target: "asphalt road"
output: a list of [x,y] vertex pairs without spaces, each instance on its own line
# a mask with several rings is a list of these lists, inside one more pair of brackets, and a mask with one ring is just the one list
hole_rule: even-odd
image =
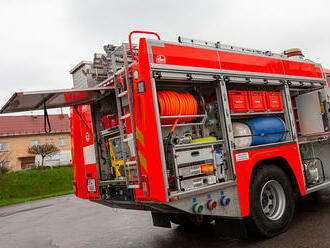
[[153,227],[150,212],[114,209],[76,198],[72,195],[46,199],[0,208],[0,248],[37,248],[41,247],[64,248],[82,247],[103,248],[131,247],[136,248],[142,247],[155,248],[178,248],[185,247],[190,248],[205,247],[209,248],[234,247],[330,247],[330,190],[326,190],[319,194],[304,199],[298,202],[295,217],[288,232],[269,240],[248,240],[244,241],[220,237],[216,234],[211,226],[201,230],[185,230],[178,226],[173,225],[172,229]]

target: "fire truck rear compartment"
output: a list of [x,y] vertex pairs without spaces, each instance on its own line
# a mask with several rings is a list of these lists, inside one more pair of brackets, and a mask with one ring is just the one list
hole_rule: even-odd
[[[145,84],[151,84],[154,109],[157,121],[148,125],[156,125],[158,129],[154,143],[159,139],[160,151],[163,171],[156,176],[158,181],[164,180],[166,200],[161,202],[149,195],[155,195],[155,184],[149,184],[148,173],[142,168],[140,188],[129,188],[127,177],[131,177],[130,171],[125,170],[119,127],[120,115],[124,116],[129,112],[127,108],[119,115],[115,96],[124,95],[128,88],[124,79],[122,89],[115,95],[110,96],[93,105],[95,122],[104,124],[96,127],[100,173],[99,190],[101,199],[96,202],[113,207],[151,211],[155,226],[170,227],[170,221],[180,224],[200,224],[201,215],[206,222],[214,220],[221,223],[219,218],[227,218],[239,220],[248,215],[248,202],[242,200],[239,194],[236,166],[245,161],[248,167],[249,156],[263,152],[270,154],[278,148],[284,152],[286,148],[299,151],[294,155],[303,173],[303,185],[307,194],[329,185],[330,169],[328,150],[330,145],[328,140],[329,128],[329,108],[325,91],[320,84],[307,82],[296,84],[286,80],[263,77],[223,75],[213,75],[209,72],[202,74],[191,71],[180,72],[174,69],[165,71],[151,70],[151,82],[132,81],[132,71],[128,75],[130,85],[138,87],[134,104],[137,123],[146,113],[146,106],[141,105],[140,94],[147,93],[150,88]],[[141,142],[148,131],[137,124],[137,139]],[[296,175],[289,173],[293,181],[292,185],[299,192]],[[261,161],[257,164],[266,164],[270,161],[286,161],[277,158]],[[129,104],[130,99],[123,97],[121,101],[121,107]],[[126,134],[124,138],[128,139],[127,130],[130,123],[128,119],[124,125]],[[146,152],[138,148],[140,155]],[[146,161],[150,169],[150,159]],[[316,119],[315,123],[311,122],[311,118]],[[279,168],[283,165],[275,163]],[[131,157],[126,160],[131,161]]]
[[[160,115],[160,122],[164,147],[169,185],[170,205],[191,213],[218,216],[241,217],[236,181],[235,170],[233,166],[234,161],[228,135],[228,122],[229,118],[233,123],[245,123],[256,120],[261,117],[266,119],[277,118],[285,128],[280,130],[269,129],[267,135],[271,136],[275,133],[280,133],[279,138],[269,142],[266,138],[260,145],[246,144],[240,147],[238,140],[251,139],[252,134],[240,135],[231,130],[232,137],[236,147],[233,149],[252,149],[261,145],[267,146],[273,143],[285,143],[291,140],[292,135],[286,127],[288,118],[282,106],[278,109],[266,109],[261,112],[250,107],[247,101],[247,111],[243,113],[232,111],[226,121],[226,113],[224,109],[228,107],[229,94],[221,87],[220,80],[213,79],[206,82],[196,80],[178,81],[160,79],[156,82],[157,92],[172,91],[180,94],[187,93],[193,94],[198,103],[199,109],[194,119],[187,122],[179,120],[177,124],[161,122],[169,119]],[[253,92],[272,93],[285,97],[283,86],[255,85],[249,85],[229,83],[227,90],[244,92],[248,94]],[[261,137],[266,134],[254,134]],[[210,166],[210,170],[204,169],[204,167]],[[174,133],[170,132],[175,125]],[[266,102],[262,103],[266,106]]]
[[307,191],[308,193],[312,192],[329,183],[330,174],[329,153],[327,152],[330,148],[329,135],[329,113],[328,88],[323,88],[325,89],[310,91],[303,91],[291,90],[291,96],[295,121],[298,135],[300,153],[304,174]]
[[[156,79],[155,83],[159,115],[159,123],[166,164],[166,172],[165,177],[168,184],[169,205],[191,213],[202,213],[207,215],[240,216],[239,202],[235,179],[234,161],[231,155],[227,126],[225,122],[226,116],[224,102],[230,102],[230,92],[244,92],[248,95],[257,94],[256,102],[260,99],[258,94],[280,96],[280,102],[275,109],[270,109],[265,96],[263,100],[263,111],[258,110],[256,104],[252,105],[253,98],[248,98],[246,103],[247,109],[242,112],[231,110],[229,117],[233,126],[237,123],[245,125],[245,129],[250,129],[250,133],[243,134],[232,132],[234,143],[234,151],[238,152],[263,147],[293,142],[296,131],[291,128],[289,112],[291,107],[287,97],[295,98],[303,93],[299,89],[287,91],[283,85],[247,85],[227,82],[226,97],[221,93],[222,89],[219,80],[214,80],[206,82]],[[98,139],[100,158],[101,180],[105,182],[101,186],[100,193],[103,199],[126,201],[134,201],[134,190],[126,188],[124,171],[111,156],[111,152],[120,153],[120,146],[114,149],[116,145],[112,144],[116,139],[119,143],[118,128],[113,127],[102,133]],[[329,174],[328,166],[324,167],[322,161],[327,161],[320,156],[312,157],[311,151],[305,151],[307,157],[303,159],[305,177],[309,179],[307,183],[309,187],[322,183]],[[168,93],[166,104],[180,104],[180,95],[189,95],[197,102],[197,110],[192,114],[188,115],[180,113],[180,106],[174,107],[172,116],[161,114],[165,107],[158,95]],[[94,112],[95,118],[101,119],[106,115],[117,113],[114,103],[114,96],[109,96],[100,102],[94,104]],[[284,125],[284,129],[264,130],[260,133],[252,133],[248,123],[266,118],[269,122],[275,118]],[[263,137],[271,135],[281,137],[274,140],[264,139],[263,143],[254,145],[252,141],[238,142],[244,140],[252,140],[253,136]],[[311,149],[317,144],[306,142],[300,145],[301,149]],[[222,208],[213,208],[207,204],[213,201]],[[300,139],[307,137],[298,132]],[[111,184],[107,184],[107,180],[111,180]]]
[[120,133],[118,125],[118,114],[115,96],[116,95],[112,94],[91,105],[92,109],[92,115],[95,121],[96,125],[94,125],[95,133],[95,140],[98,166],[99,188],[100,195],[102,199],[111,199],[119,201],[134,201],[134,191],[127,188],[125,177],[125,173],[123,165],[124,156],[122,150]]
[[[218,214],[232,216],[239,216],[240,212],[232,158],[230,154],[226,127],[224,120],[223,102],[219,80],[213,80],[208,82],[194,81],[155,80],[157,95],[158,109],[160,113],[158,126],[160,125],[166,164],[166,177],[168,184],[169,204],[193,213],[199,213],[198,206],[215,200],[216,204],[227,208],[225,212],[221,207]],[[101,164],[102,172],[102,180],[112,180],[111,186],[105,184],[100,192],[104,199],[133,200],[132,190],[124,191],[125,185],[123,179],[116,176],[114,161],[106,159],[107,155],[103,155],[107,163]],[[168,97],[168,105],[177,103],[178,96],[186,94],[191,96],[197,103],[197,111],[189,116],[180,114],[180,107],[176,108],[177,114],[163,116],[161,114],[163,108],[169,106],[162,106],[159,97],[159,93],[169,92],[174,96],[174,100]],[[241,113],[232,111],[231,116],[231,121],[244,124],[261,116],[264,118],[276,117],[286,123],[285,111],[270,111],[258,112],[248,109],[248,112]],[[281,86],[250,86],[228,84],[228,89],[244,92],[266,92],[281,92]],[[104,135],[99,142],[104,142],[103,147],[99,152],[109,153],[110,143],[113,137],[118,137],[113,129],[111,134]],[[116,113],[115,108],[105,111],[102,105],[109,101],[114,101],[109,99],[103,100],[100,106],[96,106],[95,114],[101,116]],[[291,134],[286,130],[274,130],[270,132],[280,132],[282,137],[275,142],[285,142],[290,140]],[[234,140],[251,139],[252,134],[248,135],[234,136]],[[204,207],[203,214],[215,214],[211,204],[209,208]],[[237,149],[253,147],[252,142],[243,148],[238,145]],[[227,207],[231,205],[236,207]]]
[[[195,69],[181,71],[174,67],[167,68],[163,69],[152,68],[141,77],[142,72],[127,66],[124,74],[118,74],[113,81],[117,90],[115,94],[93,104],[93,110],[98,158],[100,195],[108,203],[131,202],[130,208],[160,202],[162,212],[170,211],[164,206],[170,206],[180,212],[213,216],[241,217],[248,207],[239,199],[236,164],[249,162],[250,156],[277,148],[292,147],[299,141],[300,154],[307,192],[327,182],[329,171],[324,155],[314,156],[313,149],[320,143],[320,135],[323,131],[325,137],[328,130],[327,120],[328,106],[324,100],[320,101],[326,111],[321,112],[323,129],[316,129],[308,133],[302,112],[304,101],[301,96],[313,94],[323,87],[320,82],[293,82],[284,78],[270,77],[266,75],[222,74],[205,68],[202,73]],[[129,144],[130,156],[122,155],[122,140],[130,140],[133,135],[133,143]],[[158,141],[161,161],[152,162],[150,154],[154,148],[157,154]],[[136,130],[131,135],[132,119],[136,119]],[[137,68],[149,67],[141,59]],[[120,129],[120,121],[124,119],[124,137]],[[299,131],[298,118],[294,119],[298,115],[304,132]],[[135,141],[138,145],[136,154],[133,148]],[[150,130],[153,130],[153,138],[150,144]],[[297,98],[298,106],[291,105]],[[145,118],[155,114],[155,121],[151,118]],[[140,172],[135,174],[135,168],[140,168]],[[127,107],[133,105],[133,112]],[[140,162],[139,166],[129,166]],[[149,72],[152,79],[146,78]],[[141,119],[148,119],[147,124]],[[150,127],[157,126],[157,131]],[[298,152],[294,156],[298,160]]]

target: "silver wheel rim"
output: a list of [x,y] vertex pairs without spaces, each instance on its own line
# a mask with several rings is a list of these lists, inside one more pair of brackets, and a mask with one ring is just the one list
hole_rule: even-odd
[[286,200],[285,193],[283,188],[279,182],[274,180],[271,180],[266,182],[261,191],[260,196],[260,202],[263,212],[268,219],[273,220],[277,220],[282,217],[283,214],[285,210],[286,204]]

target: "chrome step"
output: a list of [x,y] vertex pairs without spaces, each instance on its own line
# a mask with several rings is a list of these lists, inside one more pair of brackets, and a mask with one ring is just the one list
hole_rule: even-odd
[[128,142],[133,140],[133,137],[130,137],[123,139],[123,142]]
[[134,161],[130,161],[126,162],[126,165],[131,165],[136,164],[136,163],[135,159]]
[[127,185],[127,188],[132,189],[140,188],[140,185],[133,184],[135,185]]
[[118,97],[122,97],[128,94],[128,93],[127,89],[126,91],[124,91],[118,94]]
[[125,115],[120,117],[121,120],[123,120],[127,118],[131,117],[131,113],[129,113]]

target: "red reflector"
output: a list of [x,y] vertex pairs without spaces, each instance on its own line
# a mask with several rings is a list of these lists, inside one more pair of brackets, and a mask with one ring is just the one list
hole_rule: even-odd
[[141,177],[143,192],[144,196],[150,196],[150,191],[148,177],[145,175],[141,176]]
[[75,181],[73,181],[73,190],[75,195],[77,196],[78,194],[77,182]]

